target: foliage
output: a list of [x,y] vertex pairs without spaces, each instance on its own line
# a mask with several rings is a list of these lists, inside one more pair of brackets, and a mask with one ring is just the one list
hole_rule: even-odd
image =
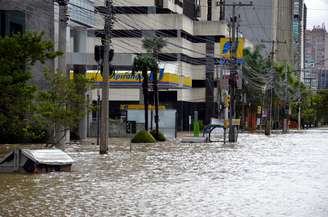
[[[288,102],[293,111],[293,118],[297,119],[298,103],[298,87],[303,92],[306,90],[305,86],[298,81],[297,72],[292,65],[288,64],[285,62],[273,62],[269,59],[264,58],[261,53],[261,47],[256,47],[255,51],[245,50],[243,70],[244,80],[244,87],[247,97],[249,103],[251,103],[253,112],[255,112],[257,106],[262,106],[263,101],[265,103],[265,107],[269,102],[268,98],[270,89],[272,89],[272,102],[273,108],[279,108],[281,114],[285,114],[285,110],[283,106],[285,104],[286,88],[286,78],[287,76],[288,92]],[[279,111],[274,109],[272,113],[279,113]]]
[[158,69],[158,65],[156,60],[152,55],[146,54],[140,54],[134,59],[133,68],[133,73],[140,71],[143,72],[153,71]]
[[36,111],[40,120],[47,125],[47,128],[53,128],[56,126],[62,126],[65,128],[75,128],[81,119],[85,114],[86,110],[85,108],[90,109],[87,104],[84,93],[86,92],[89,87],[89,81],[84,77],[80,75],[75,76],[74,80],[67,80],[66,75],[60,72],[53,74],[45,73],[46,80],[48,81],[48,90],[39,91],[37,98],[38,103]]
[[249,49],[245,49],[244,54],[244,63],[242,68],[243,72],[244,80],[244,89],[247,96],[248,101],[253,104],[260,105],[265,92],[269,88],[271,83],[270,78],[271,67],[270,62],[263,57],[261,53],[262,47],[257,46],[254,51]]
[[155,143],[156,141],[154,137],[149,132],[145,130],[143,130],[139,132],[133,137],[134,138],[130,141],[133,143]]
[[[157,66],[152,69],[151,69],[153,76],[153,90],[155,94],[155,115],[156,135],[159,135],[159,127],[158,108],[159,97],[158,94],[158,74],[159,68],[157,64],[158,59],[160,51],[166,46],[167,42],[161,37],[149,37],[143,39],[143,46],[147,53],[151,55],[156,62],[157,63],[153,65]],[[145,108],[145,116],[147,112],[146,109],[148,108]],[[153,60],[150,61],[153,62]]]
[[145,50],[149,53],[153,54],[154,57],[157,58],[157,56],[163,47],[164,48],[167,44],[167,42],[161,37],[147,37],[143,39],[143,46]]
[[316,105],[317,114],[317,118],[319,121],[327,124],[328,122],[328,113],[327,115],[328,107],[328,90],[327,89],[318,91],[316,96],[313,100]]
[[27,33],[23,34],[19,33],[11,36],[0,38],[0,121],[0,142],[20,142],[28,140],[36,140],[39,136],[43,137],[44,134],[40,135],[33,129],[40,125],[32,119],[33,105],[33,98],[37,89],[30,81],[32,77],[31,67],[37,62],[43,63],[48,59],[54,58],[61,53],[57,52],[53,52],[53,45],[51,41],[44,41],[42,33]]
[[195,137],[199,137],[200,133],[200,126],[199,121],[195,121],[195,119],[192,124],[193,128],[193,133]]
[[145,130],[148,130],[148,100],[149,95],[148,88],[148,71],[153,71],[158,69],[158,67],[156,59],[152,56],[148,54],[140,54],[134,59],[133,70],[133,74],[137,71],[142,71],[143,80],[142,84],[143,90],[144,99],[145,121]]
[[151,130],[150,133],[157,141],[166,141],[166,139],[163,133],[159,132],[158,133],[158,139],[156,136],[156,130]]

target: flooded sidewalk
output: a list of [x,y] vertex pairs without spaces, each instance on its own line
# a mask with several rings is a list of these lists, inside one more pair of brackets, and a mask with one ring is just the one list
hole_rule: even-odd
[[256,134],[240,134],[238,144],[226,145],[219,143],[195,144],[179,143],[177,140],[154,144],[133,144],[130,152],[129,139],[110,139],[109,154],[99,156],[99,148],[91,141],[86,144],[65,146],[65,151],[77,162],[73,165],[71,173],[51,173],[38,175],[16,174],[0,174],[0,217],[33,216],[162,216],[251,217],[273,216],[278,217],[324,217],[328,216],[328,129],[307,131],[303,133],[267,136]]

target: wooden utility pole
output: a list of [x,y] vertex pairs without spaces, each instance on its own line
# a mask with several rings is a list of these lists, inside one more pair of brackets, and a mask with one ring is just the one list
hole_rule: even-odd
[[105,7],[101,11],[105,18],[105,22],[104,31],[105,34],[103,40],[102,40],[104,48],[103,69],[103,73],[102,96],[101,117],[100,138],[100,154],[107,154],[108,150],[108,135],[109,113],[109,82],[110,60],[109,62],[112,33],[113,17],[113,8],[112,4],[113,4],[112,0],[105,0]]
[[231,25],[230,23],[231,33],[230,43],[231,45],[231,58],[230,56],[231,61],[230,64],[231,66],[229,82],[230,101],[230,105],[229,128],[229,142],[237,142],[237,136],[238,134],[236,126],[233,125],[233,121],[236,117],[236,99],[237,77],[238,74],[237,69],[237,60],[238,38],[238,30],[237,32],[238,27],[237,23],[239,18],[236,14],[236,7],[248,7],[253,6],[253,3],[251,2],[247,4],[239,2],[240,3],[224,3],[223,1],[219,1],[221,2],[218,2],[218,6],[223,6],[227,7],[228,6],[232,7],[232,16],[230,19]]
[[271,135],[272,121],[272,114],[273,98],[274,80],[274,71],[272,67],[274,59],[275,59],[275,45],[278,44],[287,44],[287,42],[285,41],[273,40],[271,41],[261,40],[262,43],[271,43],[272,47],[271,48],[271,54],[270,58],[271,64],[271,81],[270,88],[268,91],[269,99],[268,106],[267,117],[265,123],[265,135]]

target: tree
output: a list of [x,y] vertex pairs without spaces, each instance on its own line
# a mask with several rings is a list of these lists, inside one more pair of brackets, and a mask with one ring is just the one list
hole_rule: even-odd
[[[243,90],[246,95],[247,100],[250,106],[250,111],[253,113],[257,112],[257,107],[259,106],[263,107],[266,92],[271,89],[271,63],[261,55],[262,46],[257,46],[253,51],[249,49],[244,49],[244,64],[242,65],[243,77]],[[242,120],[243,120],[242,124],[245,126],[246,115],[244,111]]]
[[317,96],[314,100],[316,104],[317,115],[317,119],[319,122],[327,124],[328,122],[328,113],[327,115],[328,107],[328,90],[326,89],[322,90],[320,90],[317,92]]
[[[244,80],[244,88],[247,95],[248,101],[255,105],[261,105],[262,101],[265,97],[265,92],[272,91],[272,105],[274,109],[272,113],[277,117],[279,123],[279,118],[280,110],[282,110],[286,115],[286,109],[281,109],[284,104],[286,92],[285,90],[286,80],[286,74],[287,76],[289,106],[293,107],[297,102],[297,91],[299,84],[296,74],[296,72],[291,65],[283,62],[273,62],[269,59],[264,58],[261,54],[262,47],[257,46],[254,51],[247,49],[244,52],[243,76]],[[271,104],[271,97],[267,97],[267,108],[270,108]],[[255,110],[256,106],[252,108]]]
[[270,88],[270,73],[271,65],[261,54],[262,46],[257,46],[254,51],[248,50],[250,49],[245,49],[244,54],[243,74],[244,82],[244,87],[246,91],[247,97],[252,104],[257,105],[261,105],[262,101],[262,98],[264,94],[264,90]]
[[[151,54],[155,59],[157,62],[158,60],[158,56],[162,48],[166,46],[166,42],[163,38],[159,37],[148,37],[150,38],[145,38],[143,41],[143,47],[146,49],[147,53]],[[159,116],[158,112],[159,108],[158,107],[159,102],[158,83],[158,74],[159,68],[157,67],[156,69],[152,71],[153,73],[153,88],[155,96],[155,116],[156,134],[156,138],[159,138]]]
[[48,86],[47,90],[39,91],[37,98],[37,107],[35,116],[37,116],[42,123],[46,125],[47,129],[52,129],[52,138],[53,144],[57,144],[61,139],[59,141],[55,141],[56,136],[57,132],[58,126],[63,126],[65,133],[68,129],[76,127],[81,119],[85,114],[87,109],[88,110],[92,108],[86,103],[85,95],[80,93],[84,93],[89,89],[90,83],[86,78],[81,75],[76,75],[74,80],[67,80],[65,73],[59,72],[54,74],[45,73],[46,80],[48,81]]
[[155,71],[158,69],[158,65],[156,59],[152,56],[148,54],[140,54],[134,59],[133,70],[133,74],[141,70],[143,79],[142,84],[144,100],[145,123],[145,130],[148,131],[148,104],[149,100],[148,83],[148,71]]
[[31,82],[32,75],[31,68],[36,62],[44,63],[46,60],[54,58],[61,53],[57,52],[53,52],[53,45],[51,41],[43,40],[43,33],[27,33],[23,34],[19,33],[14,35],[4,37],[0,37],[0,120],[0,142],[26,142],[35,138],[36,131],[33,130],[37,124],[32,118],[34,93],[38,89]]

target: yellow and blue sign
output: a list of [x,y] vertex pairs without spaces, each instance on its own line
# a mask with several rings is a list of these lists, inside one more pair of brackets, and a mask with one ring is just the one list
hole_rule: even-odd
[[[132,88],[141,86],[143,79],[142,72],[137,72],[133,74],[131,71],[116,71],[114,75],[110,77],[108,82],[111,88]],[[192,81],[190,77],[182,76],[172,73],[168,72],[164,72],[164,69],[160,69],[158,77],[158,81],[159,87],[168,88],[192,88]],[[94,81],[96,85],[100,85],[105,82],[100,72],[96,70],[88,70],[86,74],[87,79]],[[149,81],[151,82],[153,79],[153,73],[149,72]],[[73,72],[72,70],[70,76],[73,80]]]
[[220,63],[223,64],[227,61],[229,61],[232,57],[232,53],[235,52],[236,54],[237,63],[238,62],[242,62],[245,39],[243,38],[238,38],[238,41],[235,42],[235,44],[232,43],[231,38],[221,38],[220,41],[220,59],[221,57]]

